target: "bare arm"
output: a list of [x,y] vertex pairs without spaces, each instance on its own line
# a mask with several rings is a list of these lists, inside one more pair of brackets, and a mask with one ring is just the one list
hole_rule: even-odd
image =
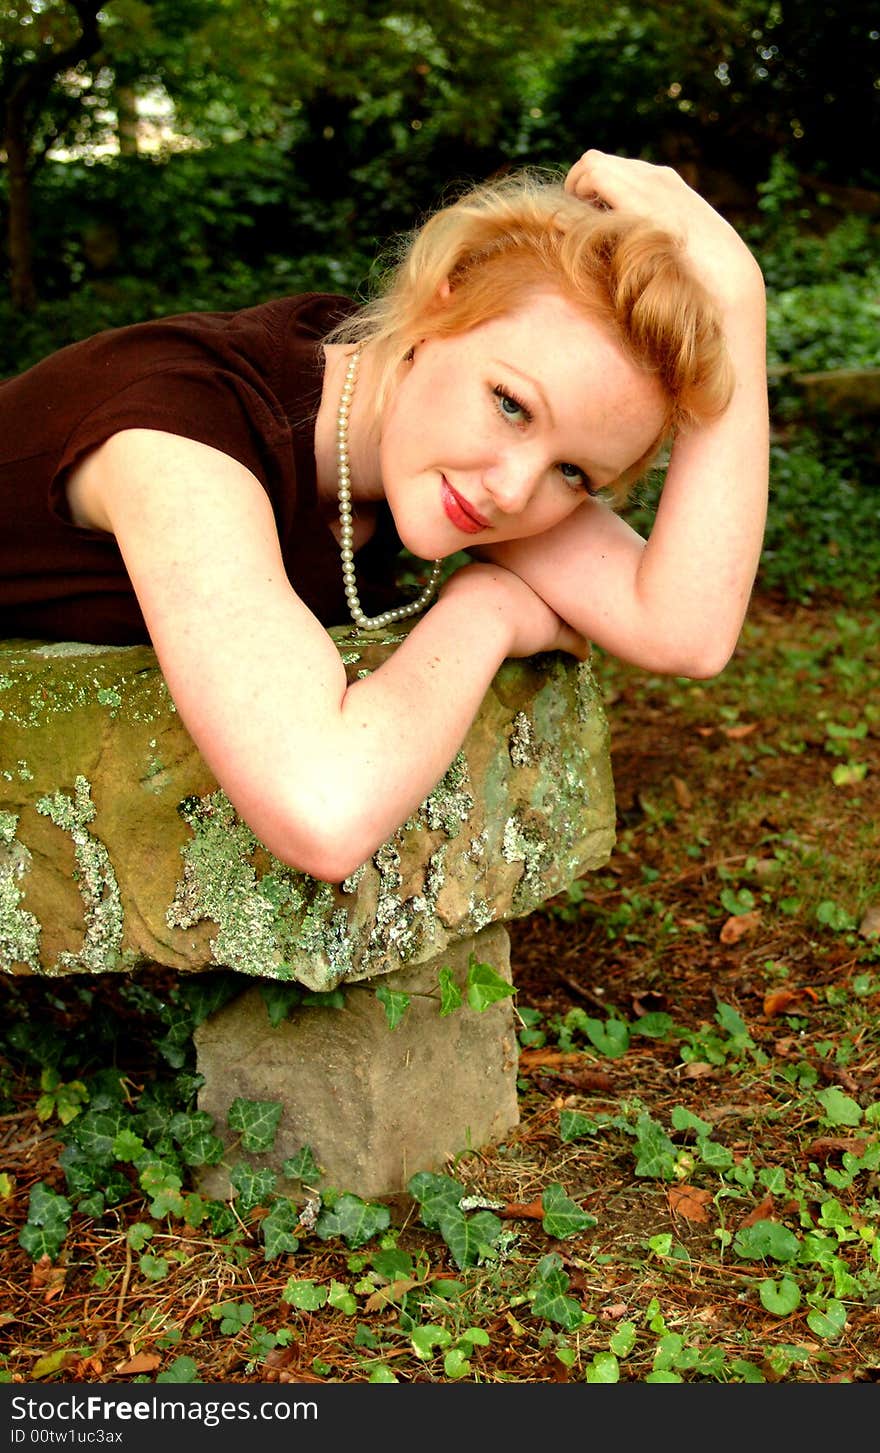
[[546,535],[490,547],[484,555],[522,576],[570,625],[616,655],[648,669],[696,677],[712,675],[723,667],[736,645],[758,565],[766,515],[769,443],[765,356],[764,286],[756,263],[731,227],[673,172],[644,163],[588,151],[570,172],[566,186],[577,195],[598,194],[612,205],[643,211],[685,238],[689,257],[720,306],[737,385],[724,416],[675,440],[654,527],[647,544],[604,504],[590,501]]
[[336,645],[287,582],[271,509],[261,485],[237,461],[194,441],[150,430],[124,430],[88,458],[88,491],[96,524],[114,532],[138,596],[163,673],[183,721],[234,806],[265,845],[281,859],[326,881],[338,881],[356,868],[417,808],[452,761],[504,657],[557,648],[585,655],[586,647],[523,582],[497,566],[473,566],[457,573],[439,600],[388,661],[368,678],[348,686]]

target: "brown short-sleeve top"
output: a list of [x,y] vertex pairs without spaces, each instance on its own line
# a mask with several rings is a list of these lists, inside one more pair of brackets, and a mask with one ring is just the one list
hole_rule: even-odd
[[[204,442],[238,460],[257,477],[271,501],[287,574],[294,589],[325,626],[347,620],[337,544],[318,508],[314,452],[314,425],[323,379],[322,337],[353,305],[341,296],[308,294],[282,298],[239,311],[183,314],[106,331],[55,352],[20,375],[0,382],[0,636],[127,644],[148,641],[148,632],[113,536],[76,526],[69,517],[64,486],[67,473],[86,452],[124,428],[153,428]],[[375,536],[357,555],[359,592],[367,612],[386,608],[398,541],[388,510],[382,507]]]

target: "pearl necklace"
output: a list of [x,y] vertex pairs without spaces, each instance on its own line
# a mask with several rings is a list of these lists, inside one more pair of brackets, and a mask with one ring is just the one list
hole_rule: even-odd
[[384,612],[374,617],[364,615],[357,592],[354,562],[353,532],[351,502],[351,483],[348,442],[348,422],[356,381],[362,345],[359,345],[350,358],[341,394],[337,418],[338,509],[341,531],[340,546],[344,589],[352,621],[362,630],[377,630],[394,622],[419,614],[430,602],[436,591],[442,571],[442,559],[435,560],[427,585],[415,601]]

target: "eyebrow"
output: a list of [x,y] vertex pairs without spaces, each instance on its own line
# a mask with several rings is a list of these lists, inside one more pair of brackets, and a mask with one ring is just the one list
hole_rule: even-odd
[[503,359],[496,360],[496,362],[528,384],[537,395],[554,428],[555,426],[555,419],[547,397],[541,385],[532,377]]

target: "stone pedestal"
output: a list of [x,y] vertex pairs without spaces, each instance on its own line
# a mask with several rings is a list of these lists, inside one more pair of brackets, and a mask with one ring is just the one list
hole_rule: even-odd
[[[280,1025],[272,1029],[260,990],[252,987],[202,1024],[195,1032],[199,1071],[206,1077],[198,1107],[211,1114],[221,1135],[234,1099],[280,1101],[284,1107],[271,1154],[248,1156],[249,1162],[281,1172],[285,1160],[308,1146],[324,1174],[321,1183],[368,1198],[399,1192],[417,1170],[441,1170],[460,1151],[498,1141],[517,1123],[517,1039],[511,998],[500,999],[482,1011],[469,1007],[466,992],[467,971],[473,957],[510,981],[509,940],[505,928],[494,926],[457,943],[431,963],[387,975],[383,982],[396,993],[406,993],[411,1001],[393,1030],[372,988],[353,985],[346,990],[344,1008],[300,1006]],[[462,1006],[441,1016],[439,970],[449,968],[462,993]],[[200,1174],[200,1190],[221,1199],[230,1191],[226,1168],[217,1165]],[[278,1182],[295,1195],[301,1188]],[[226,1131],[223,1137],[231,1147],[235,1139]]]
[[[117,972],[157,964],[185,972],[224,968],[254,979],[291,980],[319,993],[347,986],[346,1010],[308,1010],[274,1032],[251,994],[198,1031],[205,1101],[220,1117],[234,1097],[283,1100],[283,1155],[308,1142],[332,1179],[371,1194],[399,1187],[412,1172],[501,1135],[515,1120],[515,1045],[509,1004],[439,1017],[435,988],[437,967],[463,967],[473,948],[504,972],[504,932],[483,939],[491,927],[530,912],[611,855],[615,817],[607,725],[591,668],[559,653],[503,663],[451,768],[410,819],[342,885],[322,883],[279,862],[262,846],[222,793],[181,724],[151,650],[62,643],[0,642],[0,973],[55,975]],[[406,627],[383,633],[332,630],[350,681],[377,669],[405,636]],[[405,1023],[391,1032],[373,991],[381,984],[411,984],[412,1003]]]

